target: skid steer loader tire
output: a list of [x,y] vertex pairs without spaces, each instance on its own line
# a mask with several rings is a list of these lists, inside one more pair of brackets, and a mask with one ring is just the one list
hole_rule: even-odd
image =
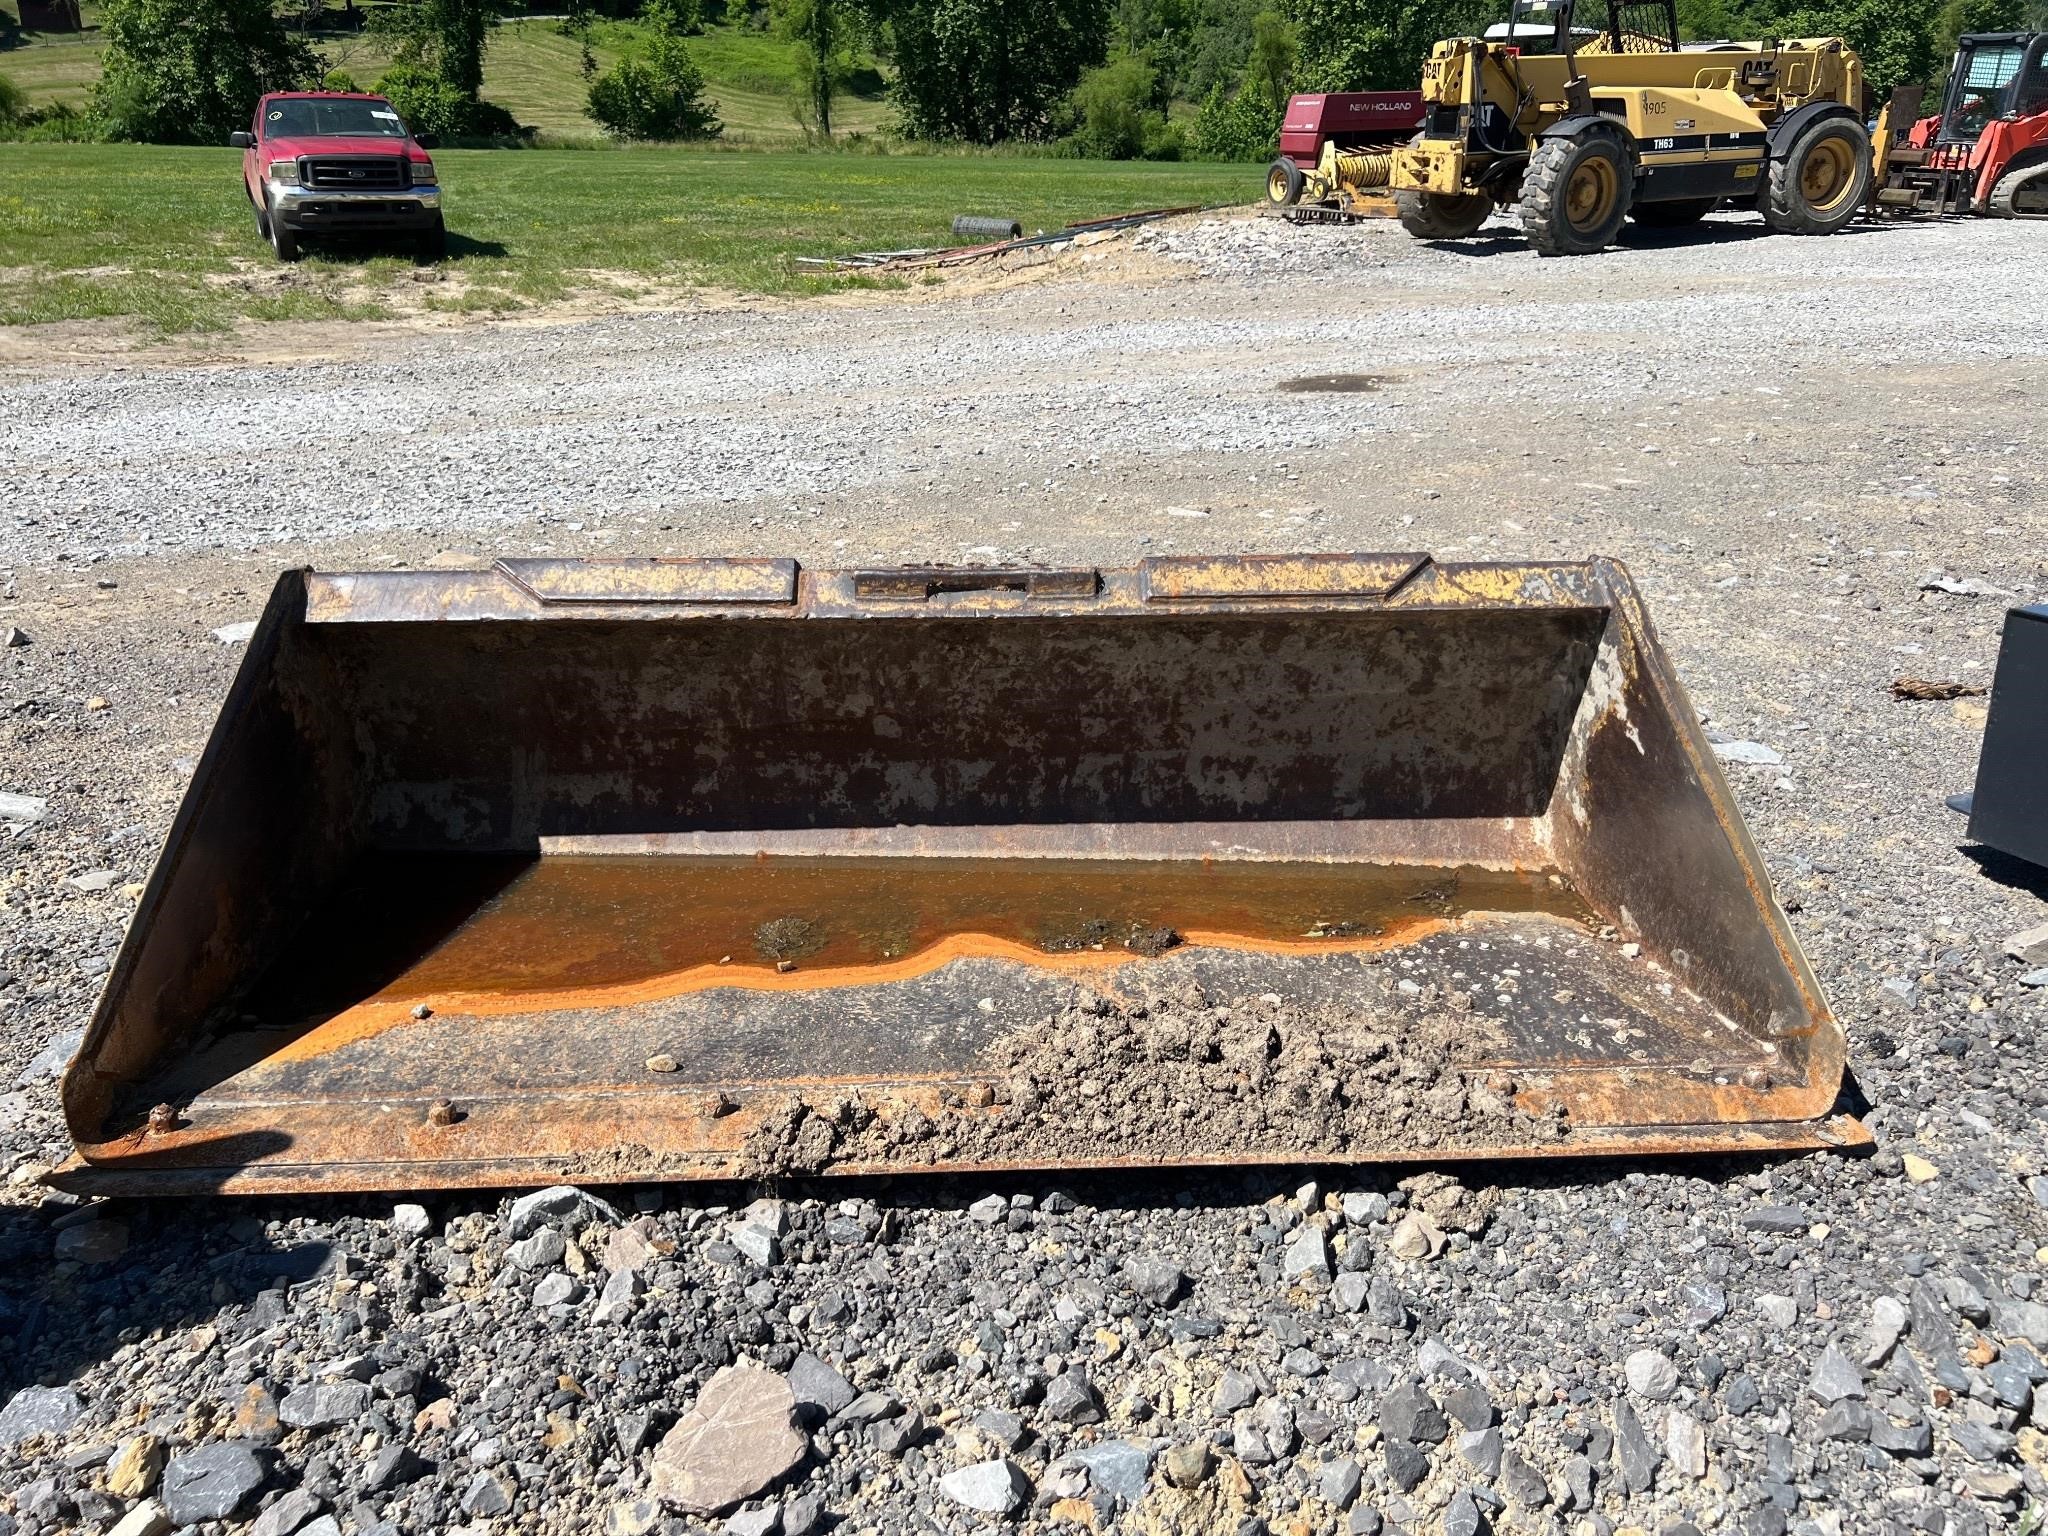
[[1633,194],[1633,175],[1623,143],[1611,132],[1594,130],[1572,136],[1542,140],[1532,153],[1525,174],[1520,208],[1523,226],[1533,248],[1543,256],[1580,255],[1598,252],[1613,242],[1628,214]]
[[1275,206],[1288,207],[1299,205],[1304,192],[1306,178],[1297,163],[1289,157],[1281,156],[1273,161],[1268,169],[1266,181],[1266,195],[1269,202]]
[[1719,205],[1719,199],[1705,198],[1638,204],[1630,209],[1630,219],[1644,228],[1676,228],[1698,223]]
[[1784,156],[1770,163],[1767,195],[1762,204],[1766,224],[1775,232],[1805,235],[1825,235],[1840,231],[1854,218],[1867,200],[1871,175],[1871,141],[1863,124],[1847,117],[1829,117],[1801,131]]
[[1396,205],[1402,227],[1414,238],[1429,240],[1454,240],[1469,237],[1481,227],[1494,210],[1493,198],[1481,193],[1449,196],[1405,190],[1396,192]]
[[1991,216],[2003,218],[2038,219],[2048,218],[2048,162],[2009,172],[1998,181],[1987,200],[1986,211]]

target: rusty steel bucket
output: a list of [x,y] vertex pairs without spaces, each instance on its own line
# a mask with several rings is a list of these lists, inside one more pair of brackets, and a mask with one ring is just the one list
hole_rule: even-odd
[[286,573],[268,603],[62,1094],[78,1154],[55,1179],[92,1192],[401,1189],[906,1170],[1318,1162],[1844,1146],[1867,1138],[1838,1106],[1845,1047],[1627,575],[1617,563],[1449,564],[1408,554],[1149,559],[1133,570],[800,570],[793,560],[509,560],[480,572]]

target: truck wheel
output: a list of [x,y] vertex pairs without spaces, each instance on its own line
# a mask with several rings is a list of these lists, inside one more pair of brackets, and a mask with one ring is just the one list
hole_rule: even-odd
[[1588,132],[1576,136],[1541,140],[1532,153],[1525,174],[1520,208],[1524,230],[1533,248],[1542,256],[1596,254],[1614,241],[1631,207],[1633,178],[1622,143],[1610,132]]
[[1674,228],[1698,223],[1718,206],[1720,199],[1706,198],[1636,204],[1630,208],[1630,218],[1639,225],[1648,228]]
[[1783,158],[1769,164],[1768,190],[1762,204],[1766,224],[1775,232],[1803,235],[1830,235],[1848,225],[1867,199],[1871,174],[1871,142],[1866,128],[1853,118],[1832,117],[1813,124],[1798,135]]
[[1274,206],[1289,207],[1299,204],[1303,195],[1305,179],[1299,167],[1290,157],[1282,156],[1275,159],[1268,168],[1266,180],[1266,197]]
[[295,232],[289,229],[280,218],[266,209],[265,222],[268,226],[267,233],[274,252],[279,261],[289,263],[298,261],[300,253],[299,240]]
[[1483,193],[1443,195],[1401,189],[1395,195],[1397,211],[1404,229],[1415,238],[1427,240],[1454,240],[1468,237],[1478,230],[1494,210],[1493,198]]
[[438,217],[430,228],[416,237],[414,252],[416,261],[426,265],[440,262],[446,258],[446,237],[445,222]]

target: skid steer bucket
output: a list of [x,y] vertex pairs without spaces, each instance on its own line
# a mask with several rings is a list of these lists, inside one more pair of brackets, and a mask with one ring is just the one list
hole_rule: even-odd
[[286,574],[273,593],[63,1092],[78,1155],[57,1179],[91,1191],[387,1189],[933,1169],[1045,1168],[1801,1148],[1865,1139],[1836,1105],[1845,1049],[1626,573],[1614,562],[1460,566],[1411,555],[1148,559],[1136,569],[807,571],[780,560],[506,560],[481,573]]

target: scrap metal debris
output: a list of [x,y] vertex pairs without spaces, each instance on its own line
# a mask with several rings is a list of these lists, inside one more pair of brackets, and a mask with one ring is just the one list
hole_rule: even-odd
[[[1204,204],[1141,211],[1074,223],[1055,231],[1040,230],[1032,234],[973,246],[920,248],[853,253],[837,257],[796,257],[795,265],[807,271],[832,272],[885,269],[904,270],[950,266],[1007,254],[1013,251],[1073,243],[1089,236],[1111,234],[1179,215],[1207,211]],[[962,221],[955,220],[956,231]]]
[[1934,576],[1923,582],[1919,589],[1924,592],[1940,592],[1948,595],[1970,597],[1993,597],[2006,595],[2002,590],[1991,586],[1975,578],[1955,579],[1942,576]]
[[1918,701],[1937,701],[1984,696],[1989,691],[1985,687],[1956,682],[1900,677],[1891,683],[1890,692],[1896,699]]

